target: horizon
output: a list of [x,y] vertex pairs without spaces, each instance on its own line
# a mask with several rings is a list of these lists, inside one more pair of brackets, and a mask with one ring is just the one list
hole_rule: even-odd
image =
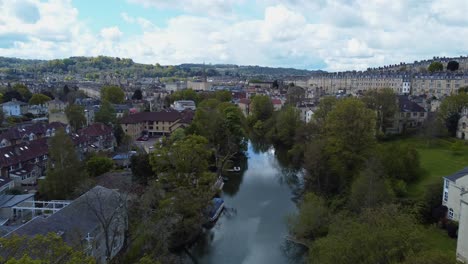
[[435,57],[457,57],[468,55],[468,46],[460,36],[468,35],[468,2],[463,0],[435,1],[402,1],[326,0],[310,3],[304,0],[290,0],[286,1],[270,0],[240,1],[195,0],[191,1],[127,0],[92,2],[88,0],[28,0],[0,1],[0,56],[43,60],[60,59],[78,56],[94,57],[100,55],[114,57],[131,58],[134,62],[146,64],[177,65],[188,63],[233,64],[237,65],[331,71],[329,72],[360,70],[403,62],[410,63]]

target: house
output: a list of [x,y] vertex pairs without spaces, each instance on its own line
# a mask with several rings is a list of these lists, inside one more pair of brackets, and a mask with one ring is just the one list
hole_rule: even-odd
[[397,97],[399,110],[395,115],[392,126],[386,129],[386,133],[393,134],[398,134],[403,133],[409,130],[420,128],[428,117],[428,113],[425,108],[424,108],[415,102],[409,99],[409,97],[405,95],[401,95]]
[[172,109],[156,112],[142,112],[129,115],[121,119],[120,123],[123,130],[126,134],[135,139],[143,135],[147,135],[152,137],[171,134],[175,130],[180,127],[186,127],[192,122],[194,113],[193,111],[187,110],[181,112]]
[[57,112],[61,112],[65,111],[65,107],[66,108],[68,104],[62,101],[57,98],[53,99],[55,100],[51,100],[47,102],[46,101],[46,106],[48,110],[49,113]]
[[69,127],[62,123],[54,122],[49,124],[45,123],[35,123],[33,124],[29,123],[25,123],[12,127],[0,134],[0,148],[17,145],[18,144],[31,141],[45,137],[49,137],[55,134],[56,129],[60,128],[70,129]]
[[461,198],[462,194],[468,190],[468,167],[467,167],[449,176],[444,177],[444,183],[442,204],[448,208],[448,218],[455,221],[460,221]]
[[273,106],[275,111],[277,111],[281,109],[283,105],[283,101],[281,99],[275,98],[273,99],[271,99]]
[[46,115],[48,111],[46,106],[42,105],[30,105],[28,108],[27,112],[32,114],[36,116],[41,116]]
[[196,110],[196,106],[194,101],[192,100],[179,100],[173,102],[175,103],[171,104],[171,108],[178,111],[191,110],[195,111]]
[[468,195],[465,191],[463,195],[462,193],[461,205],[460,203],[461,208],[460,219],[459,223],[458,236],[456,254],[457,260],[460,261],[464,263],[468,263]]
[[77,132],[78,138],[82,138],[81,142],[84,139],[89,147],[88,151],[92,152],[105,151],[113,151],[116,143],[112,128],[102,123],[95,123],[91,125],[81,129]]
[[[111,259],[116,256],[120,251],[124,244],[126,232],[128,228],[128,221],[126,204],[127,202],[119,192],[100,186],[96,186],[78,198],[54,213],[48,216],[42,214],[38,216],[6,235],[8,237],[14,234],[21,236],[25,236],[32,237],[38,235],[45,235],[49,233],[54,233],[60,235],[65,243],[74,248],[84,249],[85,253],[95,258],[98,263],[107,263],[106,258],[109,254]],[[106,247],[112,250],[106,255]]]
[[243,98],[239,100],[238,105],[244,115],[247,116],[250,114],[250,106],[251,102],[250,100],[246,98]]
[[461,118],[459,119],[456,133],[456,137],[460,139],[468,140],[468,108],[466,107],[464,107],[461,113]]
[[5,115],[5,116],[9,117],[10,116],[21,116],[25,114],[28,110],[28,104],[17,100],[13,98],[12,101],[7,102],[2,104],[2,108]]
[[306,103],[299,105],[297,108],[299,111],[301,121],[308,123],[312,120],[312,117],[316,108],[314,104],[312,103]]

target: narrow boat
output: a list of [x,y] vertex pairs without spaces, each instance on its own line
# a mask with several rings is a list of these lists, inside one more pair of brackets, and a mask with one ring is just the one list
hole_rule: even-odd
[[232,172],[238,172],[242,169],[239,167],[233,167],[232,169],[228,169],[225,171]]
[[209,213],[209,218],[210,222],[212,222],[216,221],[219,217],[224,207],[224,203],[223,199],[219,198],[213,198],[211,207]]

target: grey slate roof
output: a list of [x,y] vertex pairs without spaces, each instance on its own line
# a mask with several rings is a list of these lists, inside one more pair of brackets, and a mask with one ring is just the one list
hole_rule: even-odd
[[[22,236],[34,236],[39,234],[44,235],[52,232],[57,234],[61,234],[64,241],[70,244],[75,244],[86,236],[86,234],[92,232],[99,227],[99,221],[88,205],[88,200],[96,209],[102,204],[104,215],[110,215],[120,205],[119,194],[115,191],[101,186],[97,186],[92,189],[75,200],[67,206],[54,214],[46,218],[41,216],[36,217],[27,223],[7,235],[8,236],[15,234]],[[96,199],[96,194],[99,194],[98,199]]]
[[0,208],[7,208],[15,206],[20,203],[34,196],[34,194],[25,194],[21,195],[0,195]]
[[468,167],[465,167],[465,168],[451,175],[443,177],[451,181],[455,181],[454,182],[459,179],[463,177],[468,175]]

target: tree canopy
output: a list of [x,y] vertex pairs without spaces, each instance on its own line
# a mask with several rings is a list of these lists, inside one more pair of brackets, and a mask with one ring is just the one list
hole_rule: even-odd
[[65,113],[71,127],[76,131],[82,128],[86,125],[87,121],[85,116],[84,113],[84,107],[74,104],[69,104],[65,109]]
[[32,105],[42,105],[51,100],[52,100],[51,98],[43,94],[33,94],[30,100],[29,99],[29,104]]
[[113,104],[120,104],[124,102],[125,100],[125,94],[121,87],[115,86],[103,86],[101,89],[101,100],[106,101],[108,101]]
[[428,71],[432,73],[435,72],[443,71],[444,67],[442,63],[438,61],[435,61],[431,63],[428,67]]

